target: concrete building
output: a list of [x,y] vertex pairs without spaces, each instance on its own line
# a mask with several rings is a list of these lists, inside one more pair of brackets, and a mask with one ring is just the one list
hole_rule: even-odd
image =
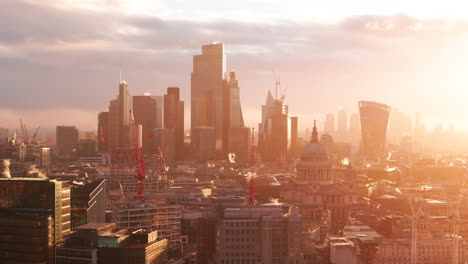
[[167,87],[167,93],[164,97],[164,128],[169,129],[174,129],[175,133],[175,160],[182,160],[184,157],[184,101],[180,101],[180,89],[177,87]]
[[105,222],[106,196],[106,179],[100,179],[84,185],[74,185],[71,189],[71,228],[73,229],[76,227],[95,222],[97,223],[101,223]]
[[0,263],[6,263],[53,264],[55,259],[55,247],[61,243],[70,233],[70,189],[62,185],[62,182],[43,178],[14,178],[8,179],[2,178],[0,181],[0,213]]
[[107,120],[108,125],[107,132],[108,130],[107,136],[108,146],[111,152],[117,149],[124,149],[128,147],[128,141],[130,134],[130,129],[129,127],[131,123],[130,112],[133,108],[133,101],[126,82],[122,80],[119,84],[119,92],[118,97],[110,102]]
[[157,101],[151,96],[133,96],[133,109],[134,113],[135,123],[142,126],[142,154],[146,155],[150,155],[156,153],[157,149],[155,148],[155,144],[153,136],[154,129],[159,128],[157,122],[158,124],[158,108]]
[[290,124],[288,114],[288,108],[282,99],[274,99],[270,91],[269,90],[266,102],[262,107],[262,123],[259,124],[259,151],[263,160],[268,161],[278,161],[283,162],[286,160],[291,141],[290,136],[291,135],[290,128]]
[[78,130],[75,126],[56,126],[56,138],[57,154],[64,157],[66,156],[70,157],[76,155],[78,150],[79,137]]
[[247,127],[232,127],[229,131],[230,136],[229,137],[229,145],[228,149],[229,153],[233,153],[237,156],[235,159],[236,163],[244,165],[249,163],[250,158],[251,136],[251,129]]
[[80,140],[79,140],[77,153],[79,157],[83,157],[96,155],[96,142],[95,140],[87,139],[82,139]]
[[360,101],[359,106],[362,142],[361,140],[362,154],[369,160],[379,160],[383,157],[385,148],[387,130],[388,120],[391,108],[387,105],[375,102],[364,101]]
[[203,127],[194,127],[191,132],[191,141],[192,139],[191,145],[193,158],[198,161],[205,161],[214,159],[216,154],[216,131],[214,127],[201,126]]
[[214,259],[214,263],[260,263],[264,264],[281,263],[304,263],[301,245],[301,217],[297,208],[288,206],[284,207],[277,204],[266,204],[255,206],[245,206],[233,208],[224,208],[220,217],[216,225],[216,245]]
[[156,129],[154,133],[154,137],[155,149],[158,152],[160,148],[164,156],[167,164],[174,164],[174,163],[176,159],[176,130],[174,129],[165,128],[161,129]]
[[358,264],[357,250],[353,242],[345,238],[340,238],[329,238],[330,250],[330,263],[337,264]]
[[56,253],[56,264],[68,264],[72,263],[91,264],[105,264],[109,263],[122,264],[159,264],[168,263],[167,248],[167,240],[158,238],[157,232],[151,232],[140,230],[134,232],[124,229],[117,229],[116,223],[90,223],[78,227],[65,244],[57,248]]
[[147,201],[135,200],[127,203],[117,204],[112,208],[112,221],[117,223],[117,227],[125,229],[134,230],[142,229],[145,230],[158,231],[158,237],[167,239],[172,246],[177,246],[182,242],[181,237],[181,209],[179,205],[168,204],[164,202],[154,201]]
[[225,100],[225,84],[226,62],[224,51],[224,45],[214,43],[202,46],[202,54],[193,56],[193,70],[191,76],[191,127],[192,131],[197,127],[207,126],[214,127],[215,131],[215,136],[216,150],[222,151],[223,129],[223,118],[225,113],[223,103]]
[[[452,261],[454,248],[452,238],[446,237],[448,238],[430,239],[419,239],[417,242],[417,263],[453,263]],[[411,239],[383,239],[381,243],[378,245],[378,249],[375,255],[373,263],[380,264],[407,264],[411,263]],[[459,259],[457,263],[466,263],[468,260],[468,243],[460,238],[459,247]]]

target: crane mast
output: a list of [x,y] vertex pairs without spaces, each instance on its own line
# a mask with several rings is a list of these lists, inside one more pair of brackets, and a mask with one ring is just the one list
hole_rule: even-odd
[[255,137],[254,128],[252,128],[251,143],[251,151],[250,164],[251,168],[250,173],[249,194],[249,205],[253,206],[255,203],[254,183],[255,171]]
[[137,196],[134,197],[134,199],[144,199],[143,194],[143,180],[146,178],[145,173],[145,164],[144,160],[141,155],[141,151],[138,142],[136,127],[136,122],[135,124],[134,116],[132,110],[130,110],[131,129],[133,140],[134,153],[134,157],[137,167],[137,176],[136,176],[138,183]]

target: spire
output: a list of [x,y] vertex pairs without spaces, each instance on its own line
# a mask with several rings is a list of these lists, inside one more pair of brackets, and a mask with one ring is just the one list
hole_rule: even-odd
[[318,139],[318,134],[316,124],[316,120],[314,120],[314,125],[312,134],[311,143],[315,143],[314,144],[319,142]]

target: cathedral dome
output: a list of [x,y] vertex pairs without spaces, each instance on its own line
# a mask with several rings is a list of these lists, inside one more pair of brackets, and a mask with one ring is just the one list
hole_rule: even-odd
[[318,134],[315,122],[314,120],[314,127],[313,129],[311,142],[304,147],[301,156],[301,160],[307,161],[320,162],[328,162],[328,152],[325,146],[318,142]]

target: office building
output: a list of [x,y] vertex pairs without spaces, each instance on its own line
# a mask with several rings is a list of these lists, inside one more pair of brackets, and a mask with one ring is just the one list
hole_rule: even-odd
[[133,101],[126,82],[122,80],[119,84],[119,92],[118,97],[110,102],[107,121],[108,123],[108,145],[110,150],[120,149],[124,149],[128,148],[129,144],[128,142],[131,135],[130,130],[131,119],[130,112],[133,108]]
[[224,45],[215,43],[202,46],[202,54],[193,56],[193,70],[191,76],[191,128],[206,126],[214,127],[215,131],[216,149],[222,151],[223,129],[223,118],[225,114],[223,103],[226,97],[225,92],[225,82],[226,64],[224,50]]
[[358,146],[361,136],[361,131],[360,126],[359,115],[356,113],[352,113],[350,116],[349,120],[349,124],[348,133],[350,141],[353,145]]
[[163,128],[161,129],[155,129],[154,135],[155,149],[158,154],[160,149],[163,154],[167,164],[174,164],[174,163],[176,159],[176,130],[174,129]]
[[168,263],[167,248],[167,239],[162,239],[157,236],[157,232],[138,230],[133,232],[125,229],[118,229],[115,223],[87,223],[89,224],[77,227],[75,231],[63,246],[58,247],[56,251],[56,264],[68,264],[72,263],[93,264],[101,263],[104,264],[110,263],[117,264],[159,264]]
[[96,222],[101,223],[105,222],[106,192],[106,179],[100,179],[83,185],[80,184],[72,186],[71,191],[71,228],[73,229],[84,224]]
[[274,203],[254,206],[229,207],[223,208],[216,225],[216,245],[214,259],[214,263],[281,263],[290,264],[295,263],[299,264],[304,263],[302,252],[301,237],[302,228],[301,221],[301,217],[297,208],[293,206],[285,206]]
[[324,133],[327,133],[333,136],[334,134],[335,136],[335,115],[332,113],[330,113],[326,115],[324,123]]
[[142,126],[142,143],[142,153],[149,156],[150,155],[156,153],[156,151],[153,133],[156,128],[158,128],[158,121],[161,117],[158,118],[158,114],[161,114],[158,111],[158,106],[157,102],[155,98],[151,96],[133,96],[133,112],[136,124]]
[[164,97],[164,128],[170,129],[174,129],[175,133],[175,156],[176,160],[182,160],[184,157],[184,101],[180,101],[180,89],[177,87],[167,87],[167,93]]
[[291,116],[289,117],[290,121],[290,149],[296,145],[298,137],[298,117]]
[[62,182],[43,178],[9,178],[11,179],[0,178],[0,195],[2,198],[0,201],[0,263],[6,263],[53,264],[55,257],[55,247],[61,243],[70,233],[70,189],[62,185]]
[[79,138],[78,129],[74,126],[56,126],[56,139],[57,155],[64,157],[71,157],[77,155],[78,146]]
[[347,140],[348,128],[348,122],[346,113],[344,109],[342,108],[340,108],[337,115],[337,125],[336,138],[338,141],[342,141]]
[[191,144],[193,159],[200,161],[214,160],[216,153],[216,131],[214,127],[203,126],[201,127],[194,127],[191,132]]
[[361,130],[361,147],[363,156],[369,160],[380,160],[384,155],[386,139],[388,120],[391,108],[387,105],[375,102],[365,101],[360,101],[359,106]]
[[262,107],[262,123],[259,124],[259,151],[263,160],[268,161],[278,161],[283,162],[286,160],[291,141],[291,131],[290,120],[288,116],[288,106],[284,103],[283,98],[279,99],[274,99],[270,91],[269,90],[266,102]]
[[229,135],[229,153],[235,154],[235,163],[245,165],[249,163],[250,158],[251,136],[251,129],[247,127],[234,127],[229,130],[230,137]]
[[79,157],[83,157],[92,156],[96,154],[96,140],[88,139],[80,139],[78,145],[78,150],[77,152]]
[[112,209],[112,222],[117,223],[117,227],[123,229],[136,230],[141,229],[145,230],[158,231],[158,237],[167,239],[172,246],[180,246],[181,240],[181,209],[179,205],[165,203],[165,202],[146,200],[147,201],[137,200],[136,200],[125,203],[116,204]]

